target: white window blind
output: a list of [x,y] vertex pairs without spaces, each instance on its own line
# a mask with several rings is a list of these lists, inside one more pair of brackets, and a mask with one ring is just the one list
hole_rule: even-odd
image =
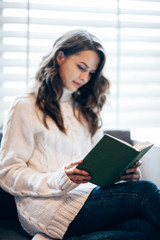
[[101,39],[106,51],[107,59],[105,74],[111,82],[111,86],[110,95],[103,111],[102,116],[105,129],[114,128],[128,129],[140,127],[155,128],[160,128],[160,1],[116,0],[109,1],[103,0],[83,0],[79,1],[71,0],[48,1],[36,0],[21,0],[17,1],[1,0],[0,3],[0,113],[0,124],[2,127],[6,112],[13,98],[27,89],[31,78],[34,74],[37,67],[40,62],[43,55],[50,51],[54,41],[63,33],[69,30],[77,28],[83,28],[89,31]]
[[160,1],[119,1],[119,18],[120,22],[119,43],[119,51],[120,59],[118,68],[119,74],[119,100],[117,104],[119,109],[118,118],[118,124],[122,127],[160,127]]

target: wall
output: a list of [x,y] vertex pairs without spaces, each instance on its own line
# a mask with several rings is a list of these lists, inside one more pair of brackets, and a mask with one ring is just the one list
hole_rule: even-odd
[[153,146],[146,154],[142,159],[143,162],[141,167],[142,175],[143,179],[151,180],[152,181],[157,184],[157,185],[160,189],[160,147],[156,146]]

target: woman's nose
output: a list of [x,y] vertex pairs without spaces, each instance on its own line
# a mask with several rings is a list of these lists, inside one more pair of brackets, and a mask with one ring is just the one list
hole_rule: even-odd
[[89,80],[90,79],[89,76],[88,72],[83,72],[80,77],[81,80],[85,83],[87,83]]

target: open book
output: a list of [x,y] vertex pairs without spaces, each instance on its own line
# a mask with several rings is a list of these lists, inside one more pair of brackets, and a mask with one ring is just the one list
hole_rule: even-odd
[[120,177],[126,169],[133,167],[135,162],[141,159],[143,155],[154,145],[149,142],[140,143],[133,146],[128,143],[124,141],[106,134],[101,139],[92,149],[86,156],[81,164],[77,166],[78,169],[82,169],[86,171],[90,174],[91,178],[90,182],[91,182],[102,187],[105,187],[116,182],[120,180]]

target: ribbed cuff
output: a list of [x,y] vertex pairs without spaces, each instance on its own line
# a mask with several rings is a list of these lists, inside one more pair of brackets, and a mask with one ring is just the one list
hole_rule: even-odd
[[79,185],[77,184],[72,182],[66,174],[65,175],[64,167],[63,167],[58,171],[57,180],[56,178],[57,182],[57,183],[59,187],[62,191],[69,191],[77,187]]

